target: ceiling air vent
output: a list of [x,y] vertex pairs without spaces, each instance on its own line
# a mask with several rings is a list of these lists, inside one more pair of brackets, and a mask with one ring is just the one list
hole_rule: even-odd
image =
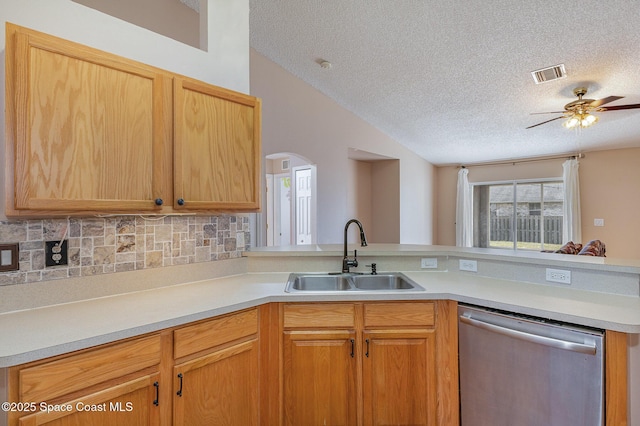
[[567,77],[565,69],[564,64],[560,64],[554,66],[541,69],[533,71],[531,73],[536,84],[540,84],[546,82],[563,78]]

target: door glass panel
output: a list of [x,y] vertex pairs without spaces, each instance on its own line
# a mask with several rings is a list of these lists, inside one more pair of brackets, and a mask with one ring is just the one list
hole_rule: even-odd
[[490,247],[505,248],[514,248],[513,220],[514,206],[514,184],[507,184],[505,185],[491,185],[489,189],[489,206],[490,216],[489,220],[490,224]]
[[532,184],[516,184],[516,245],[517,249],[522,249],[541,250],[541,236],[542,222],[541,218],[542,200],[542,184],[538,183]]
[[563,245],[563,222],[564,184],[561,182],[543,183],[543,222],[544,226],[543,239],[543,250],[557,250]]

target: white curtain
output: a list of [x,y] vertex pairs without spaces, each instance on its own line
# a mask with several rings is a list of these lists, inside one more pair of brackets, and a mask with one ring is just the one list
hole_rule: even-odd
[[468,169],[462,168],[458,173],[457,192],[456,215],[456,245],[460,247],[472,247],[473,243],[473,226],[472,203],[472,192],[468,180]]
[[578,243],[582,243],[581,230],[580,196],[579,187],[579,176],[578,172],[579,164],[577,159],[569,159],[563,163],[564,198],[563,213],[563,244],[572,241]]

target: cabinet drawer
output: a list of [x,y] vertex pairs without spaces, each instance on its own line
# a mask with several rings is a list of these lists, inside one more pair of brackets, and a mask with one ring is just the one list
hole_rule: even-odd
[[45,401],[112,379],[120,377],[160,363],[161,339],[159,334],[147,337],[128,341],[97,349],[91,350],[39,365],[22,369],[19,373],[20,401],[28,402]]
[[286,304],[283,309],[284,325],[285,328],[303,327],[328,327],[353,328],[355,325],[355,306],[352,304],[333,304],[314,303],[310,304]]
[[174,358],[178,358],[226,343],[248,336],[258,333],[258,314],[257,309],[252,309],[247,311],[224,316],[189,326],[184,327],[174,331]]
[[373,303],[364,305],[364,327],[410,326],[433,326],[435,323],[435,308],[433,302],[421,302],[417,303],[405,302],[399,303]]

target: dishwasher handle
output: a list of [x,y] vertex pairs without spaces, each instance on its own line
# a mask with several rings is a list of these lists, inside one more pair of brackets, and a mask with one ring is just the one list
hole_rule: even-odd
[[505,335],[522,340],[544,345],[555,348],[592,355],[596,355],[596,344],[591,345],[567,341],[558,339],[525,332],[493,324],[472,318],[466,315],[460,315],[460,322],[493,332]]

